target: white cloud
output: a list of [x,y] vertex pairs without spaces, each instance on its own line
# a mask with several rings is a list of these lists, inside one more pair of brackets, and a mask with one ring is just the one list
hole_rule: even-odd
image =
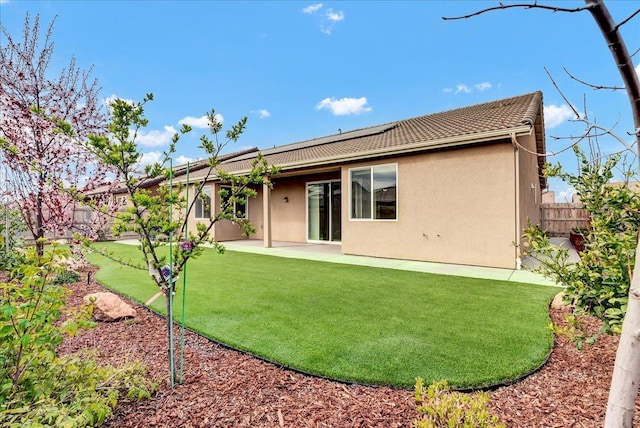
[[328,9],[325,16],[330,21],[335,23],[344,20],[344,12],[342,11],[335,11],[335,13],[333,9]]
[[311,14],[317,11],[323,7],[323,4],[321,3],[317,3],[319,4],[314,4],[306,7],[302,9],[303,13],[307,14]]
[[372,108],[366,106],[367,101],[367,97],[355,98],[346,98],[336,99],[332,97],[324,99],[316,105],[316,110],[329,109],[336,116],[344,115],[359,114],[372,111]]
[[335,11],[329,8],[324,16],[324,21],[320,25],[320,31],[330,36],[334,28],[337,23],[344,20],[345,16],[343,11]]
[[[142,172],[146,166],[156,163],[161,162],[164,156],[162,152],[152,151],[151,152],[143,153],[141,157],[137,163],[135,168],[138,172]],[[200,159],[191,158],[181,155],[173,160],[173,166],[183,165],[187,163],[187,162],[192,163]]]
[[563,123],[570,118],[574,116],[573,110],[568,106],[564,104],[560,106],[555,105],[551,104],[553,105],[544,106],[544,120],[546,129],[551,129],[561,125]]
[[[318,16],[319,23],[319,27],[320,31],[330,36],[334,28],[337,23],[343,21],[345,18],[345,13],[341,10],[336,10],[329,8],[323,13]],[[323,3],[317,3],[306,7],[302,9],[303,13],[311,15],[316,13],[323,7]]]
[[466,93],[470,93],[471,91],[467,85],[463,84],[457,84],[456,87],[455,94],[462,93],[460,92]]
[[182,155],[179,155],[174,161],[174,165],[183,165],[188,163],[192,163],[198,160],[199,159],[190,158],[186,156]]
[[172,126],[165,126],[163,131],[157,130],[143,131],[139,131],[138,135],[136,140],[140,145],[148,147],[156,147],[166,145],[170,142],[172,137],[178,131]]
[[120,99],[126,102],[131,105],[134,105],[135,103],[133,100],[129,99],[125,99],[121,98],[114,94],[112,94],[112,95],[108,97],[103,99],[103,104],[106,108],[110,110],[111,105],[116,99]]
[[[204,129],[209,128],[209,118],[205,115],[198,118],[190,116],[186,116],[186,117],[178,121],[178,124],[182,125],[186,125],[190,126],[194,128],[199,128]],[[220,114],[215,114],[215,118],[219,123],[223,123],[224,117]]]
[[573,198],[573,196],[577,193],[575,189],[573,187],[569,187],[564,190],[559,191],[555,197],[555,200],[559,202],[572,202]]
[[153,152],[143,153],[137,164],[138,168],[141,170],[143,170],[145,166],[153,164],[160,161],[162,158],[162,154],[163,153],[159,152],[151,151]]
[[271,116],[271,114],[268,110],[264,109],[259,109],[261,110],[257,110],[251,111],[251,113],[258,114],[261,119],[267,118]]
[[[474,84],[472,86],[462,83],[457,84],[455,88],[447,87],[442,89],[442,93],[452,93],[456,94],[463,93],[467,94],[472,92],[475,90],[482,92],[492,88],[494,84],[484,81],[486,82],[482,82]],[[500,87],[500,85],[497,86]]]

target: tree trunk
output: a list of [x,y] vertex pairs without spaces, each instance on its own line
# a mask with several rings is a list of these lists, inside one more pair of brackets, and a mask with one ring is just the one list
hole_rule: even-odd
[[[629,299],[615,362],[604,425],[605,428],[632,427],[634,408],[640,381],[640,240],[636,248],[636,260],[629,292]],[[640,81],[633,67],[633,63],[617,25],[604,4],[604,0],[585,0],[591,14],[600,29],[611,52],[625,86],[629,98],[633,120],[637,154],[640,150]]]
[[640,251],[636,250],[636,258],[634,271],[629,293],[629,300],[626,315],[623,323],[619,346],[618,346],[608,402],[604,428],[633,427],[633,414],[640,381],[640,258]]
[[[636,142],[640,144],[640,83],[634,68],[632,60],[618,26],[613,19],[604,3],[604,0],[585,0],[585,3],[590,6],[589,11],[596,22],[603,35],[612,54],[614,60],[624,84],[631,106],[631,111],[634,124],[634,134],[636,138]],[[636,147],[637,155],[640,148]],[[640,172],[640,164],[638,168]]]
[[[44,241],[40,238],[44,238],[44,231],[43,208],[43,200],[42,193],[39,189],[36,201],[35,229],[35,236],[34,234],[37,255],[41,257],[44,253]],[[39,187],[42,189],[43,187]]]

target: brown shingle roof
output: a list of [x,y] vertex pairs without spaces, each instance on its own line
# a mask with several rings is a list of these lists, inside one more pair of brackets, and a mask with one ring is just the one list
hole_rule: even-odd
[[[352,159],[361,159],[371,156],[451,147],[462,144],[471,144],[507,138],[513,133],[528,133],[542,113],[542,93],[538,92],[399,121],[273,148],[261,151],[270,164],[280,166],[284,172],[290,168],[337,163]],[[221,163],[221,167],[231,172],[242,172],[250,169],[251,162],[255,157],[255,152],[247,155],[237,157]],[[539,152],[544,153],[544,136],[538,146]]]

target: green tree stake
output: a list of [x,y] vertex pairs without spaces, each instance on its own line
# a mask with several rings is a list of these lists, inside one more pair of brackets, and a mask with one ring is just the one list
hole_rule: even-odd
[[[183,278],[182,301],[181,324],[181,332],[180,355],[180,368],[179,383],[182,384],[183,382],[184,349],[185,345],[185,314],[186,292],[187,264],[185,263],[183,270]],[[189,179],[190,165],[191,164],[187,163],[186,168],[186,184],[185,195],[187,202],[189,199]],[[184,225],[184,235],[188,237],[188,221]],[[181,250],[186,250],[186,248],[184,249],[181,248]]]
[[[163,293],[166,297],[167,327],[169,347],[168,353],[172,388],[175,380],[176,365],[174,349],[173,322],[173,281],[184,269],[189,258],[200,256],[204,250],[202,245],[208,243],[221,252],[225,249],[209,235],[214,224],[223,219],[235,220],[234,207],[235,202],[246,203],[247,199],[257,195],[255,188],[266,184],[271,187],[269,177],[278,173],[279,169],[269,165],[260,153],[253,162],[249,171],[241,175],[235,175],[224,171],[218,158],[229,143],[237,142],[244,130],[247,118],[243,118],[221,136],[223,125],[218,121],[214,110],[206,113],[212,137],[200,136],[200,147],[205,153],[205,160],[198,162],[199,180],[193,184],[193,198],[189,200],[181,183],[173,184],[173,166],[171,160],[180,137],[192,129],[185,124],[173,137],[169,147],[164,153],[160,161],[145,167],[144,174],[140,174],[139,165],[142,153],[136,141],[140,130],[149,124],[144,114],[144,104],[154,99],[152,94],[147,94],[142,102],[135,102],[119,99],[110,102],[111,121],[107,135],[90,135],[88,146],[104,165],[115,171],[119,182],[126,190],[128,206],[117,213],[112,231],[115,237],[124,232],[134,232],[138,237],[145,264],[140,269],[148,270],[150,278],[161,290],[148,301],[147,306]],[[208,218],[197,222],[195,231],[187,231],[186,225],[189,217],[193,217],[198,204],[210,203],[203,193],[203,188],[213,182],[224,184],[226,197],[219,206],[209,206],[211,213]],[[163,248],[158,238],[165,234],[170,240],[170,253],[169,258],[161,252]],[[245,236],[255,233],[255,227],[249,222],[245,220],[237,223],[242,229]],[[188,243],[188,248],[173,245],[173,240]],[[124,264],[131,264],[124,260],[119,260]]]
[[[171,388],[174,389],[175,377],[174,336],[173,327],[173,301],[174,281],[173,250],[173,231],[170,227],[169,234],[169,270],[168,274],[169,282],[167,292],[167,315],[169,342],[168,344],[170,376],[170,380]],[[172,160],[170,157],[169,162],[169,194],[171,198],[173,195],[173,171]],[[169,222],[171,226],[173,223],[173,206],[170,204],[169,211]]]

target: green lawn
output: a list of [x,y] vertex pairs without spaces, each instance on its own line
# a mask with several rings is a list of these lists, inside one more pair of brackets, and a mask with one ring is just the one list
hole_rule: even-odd
[[[292,259],[228,251],[221,255],[207,249],[199,259],[189,262],[187,276],[186,324],[191,328],[227,345],[300,370],[337,379],[410,388],[418,376],[427,381],[445,379],[457,387],[479,387],[515,379],[540,366],[545,360],[553,344],[553,336],[548,327],[548,303],[559,289],[551,287]],[[122,266],[94,253],[88,259],[100,267],[97,278],[102,284],[143,303],[158,291],[147,272]],[[109,243],[102,244],[117,255],[136,260],[142,259],[135,246]],[[176,320],[180,320],[181,292],[180,288],[176,296]],[[161,297],[151,307],[164,313],[164,301]]]

